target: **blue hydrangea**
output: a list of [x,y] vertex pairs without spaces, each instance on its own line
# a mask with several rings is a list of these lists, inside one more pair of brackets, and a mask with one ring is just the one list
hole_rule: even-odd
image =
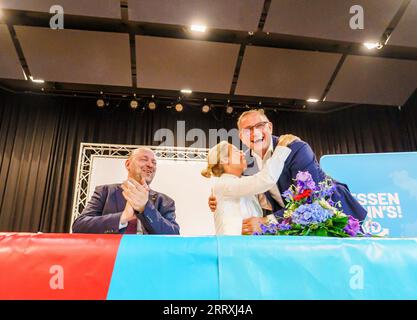
[[275,235],[280,231],[284,231],[289,230],[291,229],[291,225],[284,221],[280,223],[273,223],[266,225],[261,224],[261,232],[256,233],[256,235]]
[[322,207],[317,202],[310,204],[306,205],[302,205],[295,210],[292,215],[292,222],[296,224],[305,225],[309,225],[315,223],[321,223],[327,220],[332,217],[332,213],[328,210],[327,210]]
[[263,224],[259,227],[261,227],[261,234],[266,235],[274,235],[276,234],[278,229],[278,225],[277,224],[273,224],[263,225]]
[[278,224],[278,228],[280,231],[284,231],[289,230],[291,229],[291,225],[285,222],[280,223]]

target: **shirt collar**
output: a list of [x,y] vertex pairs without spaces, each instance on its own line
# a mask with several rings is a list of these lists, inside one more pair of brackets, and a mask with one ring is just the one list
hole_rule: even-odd
[[273,141],[271,136],[270,146],[269,144],[268,150],[266,155],[268,156],[269,154],[269,157],[272,156],[273,150]]
[[254,151],[253,154],[255,159],[259,170],[262,169],[263,165],[266,161],[267,160],[272,156],[273,150],[273,141],[271,138],[271,141],[267,151],[263,159],[257,154]]

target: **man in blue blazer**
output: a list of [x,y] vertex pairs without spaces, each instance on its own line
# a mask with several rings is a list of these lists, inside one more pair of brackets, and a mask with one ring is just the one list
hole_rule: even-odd
[[152,181],[156,172],[156,160],[153,151],[147,148],[141,148],[134,150],[125,164],[128,174],[128,179],[121,184],[116,184],[97,186],[92,197],[80,216],[74,222],[72,227],[73,233],[94,233],[98,234],[107,233],[148,234],[179,234],[179,226],[175,220],[175,205],[174,200],[164,194],[151,190],[148,186]]
[[[263,194],[259,195],[259,201],[264,210],[264,217],[260,218],[256,217],[248,218],[243,221],[242,234],[252,234],[260,230],[258,225],[270,222],[276,222],[276,219],[282,217],[285,210],[285,204],[281,195],[285,191],[293,184],[296,176],[299,171],[308,171],[312,176],[316,184],[324,180],[327,176],[321,168],[312,149],[306,142],[297,139],[287,146],[292,151],[285,162],[283,171],[276,185],[270,190]],[[259,171],[260,167],[270,158],[280,138],[272,135],[272,124],[268,119],[262,110],[251,110],[243,113],[239,118],[238,125],[241,140],[249,149],[246,154],[246,158],[248,166],[244,174],[251,175]],[[367,212],[351,194],[346,184],[335,181],[336,187],[336,191],[332,198],[335,202],[340,201],[344,212],[349,215],[351,215],[361,221],[365,219]],[[215,209],[216,201],[211,196],[209,203],[211,210]]]

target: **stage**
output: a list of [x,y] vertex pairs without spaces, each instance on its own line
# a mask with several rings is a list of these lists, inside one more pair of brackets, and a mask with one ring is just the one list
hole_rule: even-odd
[[0,299],[90,299],[106,300],[134,299],[195,300],[300,299],[417,299],[417,239],[369,238],[280,237],[262,236],[208,237],[54,234],[0,233]]

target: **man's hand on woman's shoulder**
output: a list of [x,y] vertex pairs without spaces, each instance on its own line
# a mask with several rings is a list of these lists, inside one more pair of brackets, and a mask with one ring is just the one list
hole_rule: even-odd
[[285,134],[280,136],[278,142],[278,146],[282,146],[286,147],[290,144],[296,141],[301,141],[301,139],[297,136],[290,134]]

